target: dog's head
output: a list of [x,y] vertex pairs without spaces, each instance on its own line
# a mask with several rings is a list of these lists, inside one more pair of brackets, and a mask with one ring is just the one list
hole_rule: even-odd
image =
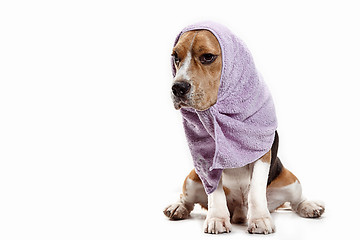
[[172,89],[172,97],[175,109],[179,109],[183,107],[190,107],[201,111],[207,109],[216,103],[220,81],[222,66],[222,56],[220,44],[215,36],[209,30],[194,30],[183,33],[178,40],[173,50],[172,56],[175,73]]

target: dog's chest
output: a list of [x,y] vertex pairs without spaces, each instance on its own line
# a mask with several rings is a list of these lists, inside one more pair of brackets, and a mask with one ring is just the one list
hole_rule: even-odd
[[250,164],[240,168],[228,169],[224,169],[222,175],[222,182],[225,189],[226,196],[228,204],[236,204],[247,205],[247,198],[249,190],[253,165],[254,164]]

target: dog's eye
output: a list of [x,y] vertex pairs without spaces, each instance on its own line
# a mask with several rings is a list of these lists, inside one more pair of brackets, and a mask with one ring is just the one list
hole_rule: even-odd
[[215,61],[213,60],[215,60],[217,56],[212,54],[208,54],[210,53],[201,55],[199,59],[202,64],[209,64],[213,62]]
[[176,52],[175,52],[172,54],[173,60],[174,58],[174,62],[177,66],[179,64],[180,60]]

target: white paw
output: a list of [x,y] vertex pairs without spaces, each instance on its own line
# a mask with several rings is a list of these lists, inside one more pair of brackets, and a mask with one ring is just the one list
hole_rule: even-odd
[[248,232],[254,234],[254,233],[259,234],[267,234],[274,233],[275,231],[275,227],[273,223],[272,219],[269,215],[269,217],[265,217],[261,218],[250,219],[248,225]]
[[186,208],[185,204],[180,203],[177,203],[167,206],[163,212],[164,214],[172,220],[179,220],[184,219],[189,217],[190,213],[190,211]]
[[317,218],[321,216],[324,212],[325,211],[325,207],[323,203],[313,202],[315,201],[310,201],[304,200],[306,201],[301,202],[297,208],[297,213],[301,216],[307,218]]
[[205,222],[204,223],[204,232],[206,233],[217,234],[227,232],[227,233],[231,232],[231,226],[229,217],[223,218],[212,217],[210,218],[206,218]]

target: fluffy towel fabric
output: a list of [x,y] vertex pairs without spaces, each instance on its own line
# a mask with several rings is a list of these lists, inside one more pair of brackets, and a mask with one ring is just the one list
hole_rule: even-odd
[[189,108],[182,108],[181,111],[186,135],[196,171],[203,183],[206,193],[210,194],[217,188],[223,169],[242,167],[260,158],[271,149],[274,139],[277,123],[273,101],[268,89],[256,69],[251,55],[245,44],[225,27],[214,22],[204,22],[191,25],[182,30],[176,39],[175,45],[182,33],[193,30],[205,29],[212,32],[219,41],[222,52],[222,71],[217,101],[214,105],[204,111],[200,111]]

